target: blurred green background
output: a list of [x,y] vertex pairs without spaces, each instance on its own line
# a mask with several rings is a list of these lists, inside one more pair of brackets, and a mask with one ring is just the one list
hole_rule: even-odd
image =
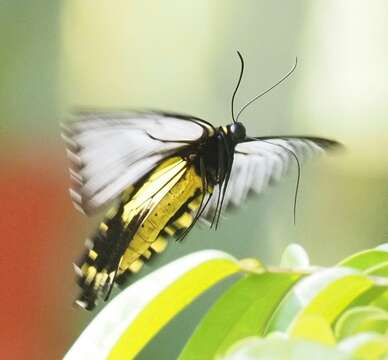
[[[217,232],[196,228],[183,243],[170,245],[168,251],[146,268],[142,275],[166,262],[195,250],[210,248],[222,249],[238,257],[258,257],[267,263],[277,263],[285,244],[298,241],[308,250],[314,263],[328,265],[355,251],[387,241],[388,235],[388,126],[387,115],[388,43],[387,2],[353,0],[279,1],[145,1],[37,0],[33,2],[16,0],[0,2],[0,202],[1,206],[0,229],[1,242],[0,263],[2,267],[0,357],[6,359],[54,359],[62,356],[93,316],[71,307],[76,291],[71,264],[83,248],[83,240],[93,229],[94,220],[87,219],[73,209],[67,193],[68,177],[64,147],[60,137],[59,123],[77,106],[100,108],[154,108],[194,114],[218,125],[230,122],[230,99],[239,71],[239,63],[235,52],[238,48],[246,58],[246,72],[237,100],[237,106],[271,85],[292,67],[296,55],[300,61],[297,71],[287,83],[275,89],[246,111],[242,119],[251,135],[307,134],[334,138],[345,144],[346,152],[322,158],[303,167],[296,226],[293,225],[292,208],[296,173],[292,173],[283,183],[248,203],[237,213],[228,215]],[[193,304],[171,323],[138,358],[144,359],[173,359],[206,309],[223,286],[218,286]]]

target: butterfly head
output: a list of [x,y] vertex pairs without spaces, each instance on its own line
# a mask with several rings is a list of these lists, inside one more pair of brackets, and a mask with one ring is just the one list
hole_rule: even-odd
[[241,122],[235,122],[228,126],[228,132],[232,140],[236,143],[240,142],[245,139],[246,135],[246,130],[244,126]]

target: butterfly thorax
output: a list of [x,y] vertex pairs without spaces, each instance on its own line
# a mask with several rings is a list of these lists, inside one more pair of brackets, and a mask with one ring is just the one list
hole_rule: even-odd
[[[206,178],[210,184],[214,186],[223,183],[228,173],[231,169],[233,162],[235,145],[244,139],[246,135],[245,128],[242,123],[237,122],[226,126],[220,127],[215,131],[213,136],[207,139],[207,141],[202,145],[198,154],[200,159],[206,164]],[[199,168],[200,167],[199,160],[197,160],[196,165],[198,173],[201,172]]]

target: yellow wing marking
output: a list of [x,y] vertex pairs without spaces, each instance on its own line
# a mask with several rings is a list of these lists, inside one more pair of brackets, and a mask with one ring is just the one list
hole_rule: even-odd
[[93,250],[89,250],[88,256],[94,261],[98,256],[97,252]]
[[169,226],[167,226],[163,229],[166,234],[170,236],[173,236],[175,234],[176,230],[172,227],[168,225]]
[[181,158],[173,158],[168,160],[167,159],[167,164],[164,163],[155,170],[144,185],[139,189],[129,202],[125,205],[122,217],[123,221],[126,223],[133,218],[134,212],[138,213],[139,209],[143,207],[151,201],[152,205],[155,206],[169,190],[173,186],[179,181],[185,171],[186,164],[188,163]]
[[87,275],[86,273],[85,283],[90,284],[91,284],[94,278],[97,273],[97,271],[96,267],[92,266],[89,266],[87,269]]
[[168,243],[167,240],[160,236],[149,246],[157,253],[160,253],[164,251],[167,246]]
[[[188,166],[186,161],[181,158],[174,158],[168,160],[155,170],[148,180],[138,191],[128,203],[124,206],[123,221],[130,222],[132,218],[140,212],[146,210],[148,213],[132,239],[121,260],[118,273],[119,275],[128,269],[134,272],[138,271],[138,261],[140,256],[147,257],[150,248],[156,252],[161,252],[167,247],[167,241],[159,235],[174,215],[195,193],[198,189],[202,189],[202,183],[201,179],[197,174],[193,166]],[[185,213],[182,225],[188,224],[189,219],[186,217],[189,216],[191,224],[192,218],[190,214]],[[170,231],[173,235],[174,231],[171,227]]]
[[99,230],[104,234],[106,234],[107,230],[108,230],[108,226],[105,222],[101,222],[99,226]]
[[131,272],[136,273],[140,271],[144,263],[141,259],[137,259],[128,266],[130,267],[128,267]]
[[194,211],[199,208],[201,201],[202,195],[200,195],[190,202],[188,206],[190,210]]
[[178,229],[183,229],[188,228],[191,224],[193,220],[193,219],[192,215],[187,212],[185,212],[176,220],[174,224],[176,225]]

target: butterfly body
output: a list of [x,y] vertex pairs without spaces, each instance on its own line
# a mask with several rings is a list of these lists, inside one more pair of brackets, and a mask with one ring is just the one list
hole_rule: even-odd
[[71,196],[76,207],[84,213],[91,214],[111,205],[95,233],[87,243],[87,251],[75,267],[82,293],[76,303],[87,309],[92,309],[100,298],[108,298],[113,285],[124,283],[128,275],[139,270],[145,260],[149,259],[153,253],[163,252],[169,238],[183,239],[198,220],[204,220],[216,228],[220,219],[222,209],[240,206],[250,193],[260,193],[270,184],[280,179],[295,160],[299,163],[313,154],[338,145],[335,141],[314,137],[247,137],[244,126],[237,122],[217,128],[204,120],[184,115],[152,112],[150,113],[82,114],[81,119],[72,123],[64,129],[63,136],[67,144],[71,168],[70,172],[73,183]]
[[72,187],[71,196],[76,207],[84,213],[91,214],[111,205],[95,233],[87,243],[85,254],[75,266],[81,293],[76,303],[87,309],[92,309],[100,298],[107,299],[114,284],[122,284],[131,273],[139,271],[144,261],[149,259],[152,255],[163,251],[169,238],[183,239],[198,220],[204,220],[216,228],[220,219],[222,209],[239,207],[251,193],[260,193],[270,184],[280,179],[295,160],[299,163],[313,154],[338,145],[335,141],[314,137],[247,137],[244,126],[237,122],[217,128],[204,120],[186,115],[156,112],[148,113],[82,114],[81,119],[71,123],[64,130],[63,136],[67,144],[71,168]]

